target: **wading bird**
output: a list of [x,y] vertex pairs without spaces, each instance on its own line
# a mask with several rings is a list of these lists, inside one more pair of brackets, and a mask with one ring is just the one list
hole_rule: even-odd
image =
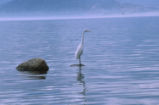
[[83,66],[83,64],[81,64],[81,56],[83,52],[84,44],[84,36],[85,32],[91,32],[89,30],[85,30],[82,32],[82,36],[80,44],[79,44],[75,53],[76,60],[77,59],[79,59],[79,66]]

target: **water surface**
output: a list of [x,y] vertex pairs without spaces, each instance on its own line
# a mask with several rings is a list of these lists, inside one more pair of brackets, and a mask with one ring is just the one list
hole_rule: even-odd
[[[65,20],[21,21],[0,21],[0,85],[0,101],[2,105],[155,105],[159,104],[159,34],[159,17],[143,17],[141,18],[122,18],[90,19]],[[18,72],[15,67],[20,63],[34,57],[39,57],[45,59],[50,68],[48,74],[38,75]],[[81,38],[81,34],[84,29],[88,29],[93,31],[85,35],[84,52],[82,59],[82,63],[86,65],[80,68],[78,67],[70,67],[70,65],[79,63],[74,57],[74,53],[78,44],[79,44]]]

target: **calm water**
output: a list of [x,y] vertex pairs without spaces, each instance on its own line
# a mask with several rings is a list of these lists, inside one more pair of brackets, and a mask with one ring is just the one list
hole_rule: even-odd
[[[159,105],[159,17],[149,17],[143,18],[132,18],[96,19],[74,20],[60,20],[38,21],[1,21],[0,24],[0,105]],[[43,75],[37,75],[18,72],[15,67],[20,63],[34,57],[39,57],[45,59],[50,68],[48,73]],[[78,63],[78,62],[74,57],[74,53],[81,37],[81,32],[85,29],[90,29],[92,32],[85,34],[85,46],[84,53],[82,57],[82,63],[87,65],[81,68],[77,67],[70,67],[70,65]]]

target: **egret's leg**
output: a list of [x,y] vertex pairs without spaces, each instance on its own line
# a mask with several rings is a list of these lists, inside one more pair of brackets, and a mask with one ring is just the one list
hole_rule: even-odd
[[79,65],[81,65],[81,58],[79,58]]

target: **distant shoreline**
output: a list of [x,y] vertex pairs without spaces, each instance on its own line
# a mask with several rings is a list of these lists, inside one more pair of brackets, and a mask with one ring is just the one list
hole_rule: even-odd
[[102,18],[100,19],[109,18],[126,18],[141,17],[159,17],[159,14],[156,15],[155,13],[155,15],[151,14],[150,15],[146,14],[140,14],[142,15],[138,14],[134,14],[132,15],[116,15],[102,16],[86,16],[88,17],[84,16],[83,17],[81,16],[82,17],[77,16],[71,17],[24,17],[26,18],[20,17],[0,17],[0,21],[34,21],[38,20],[36,21],[41,20],[65,20],[80,19],[98,19]]

